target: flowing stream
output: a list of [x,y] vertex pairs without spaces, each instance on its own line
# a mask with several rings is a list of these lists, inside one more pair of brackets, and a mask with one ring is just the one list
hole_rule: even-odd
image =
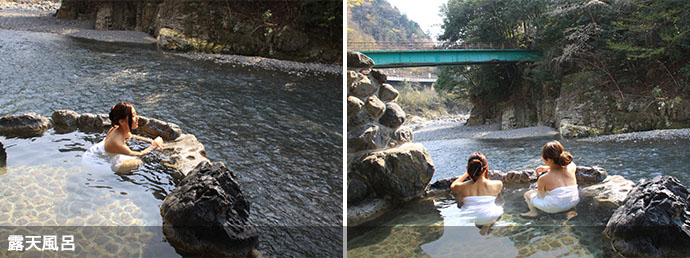
[[[35,112],[48,118],[55,110],[67,109],[82,113],[106,113],[110,107],[120,101],[132,102],[140,115],[178,124],[184,133],[194,134],[204,146],[211,161],[222,161],[237,174],[243,191],[251,203],[250,221],[261,231],[258,249],[263,255],[308,256],[329,256],[342,254],[342,75],[300,74],[293,72],[271,71],[248,66],[215,63],[210,60],[197,60],[166,53],[149,46],[97,42],[44,33],[0,30],[0,115]],[[60,195],[63,207],[77,206],[57,219],[57,224],[86,225],[96,211],[105,209],[106,218],[98,217],[103,221],[121,221],[113,225],[134,225],[160,227],[162,221],[157,207],[178,182],[163,167],[151,163],[128,175],[85,171],[79,166],[82,153],[92,145],[103,139],[104,133],[73,132],[64,134],[51,130],[41,137],[27,138],[0,138],[7,153],[7,169],[0,177],[7,184],[38,189],[37,195],[48,199]],[[144,254],[176,254],[168,244]],[[42,191],[43,185],[30,186],[40,179],[55,184],[55,191]],[[109,216],[118,216],[127,207],[137,215],[119,220]],[[22,214],[18,213],[14,223],[32,225],[32,219],[16,221]],[[13,206],[9,208],[32,212],[30,208]],[[24,198],[19,190],[12,199]],[[6,222],[5,226],[18,225]]]

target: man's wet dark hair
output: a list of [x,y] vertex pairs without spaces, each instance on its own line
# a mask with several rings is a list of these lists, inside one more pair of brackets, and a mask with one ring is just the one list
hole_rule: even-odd
[[133,117],[132,112],[133,108],[132,104],[125,102],[120,102],[115,105],[111,107],[111,110],[109,114],[109,118],[111,121],[111,126],[114,127],[119,124],[119,119],[127,119],[128,124],[131,131],[133,121]]

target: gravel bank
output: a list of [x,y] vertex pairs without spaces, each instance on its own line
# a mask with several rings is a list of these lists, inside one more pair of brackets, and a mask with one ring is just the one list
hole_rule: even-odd
[[[147,33],[134,31],[118,31],[114,30],[106,31],[94,30],[95,22],[86,20],[68,20],[58,19],[53,16],[60,7],[59,1],[28,2],[26,3],[4,2],[0,2],[0,30],[13,30],[52,33],[79,38],[108,42],[143,44],[155,44],[157,40]],[[213,60],[218,63],[228,63],[243,66],[250,66],[270,70],[277,70],[289,72],[301,76],[324,74],[342,74],[342,66],[336,65],[312,63],[303,63],[259,57],[213,54],[197,54],[181,53],[177,55],[195,59]]]
[[589,142],[632,142],[654,140],[690,140],[690,128],[686,128],[682,129],[678,129],[656,130],[640,132],[636,132],[601,136],[583,139],[579,139],[578,141]]
[[260,57],[231,55],[194,53],[179,53],[177,55],[193,59],[202,60],[211,60],[217,63],[232,64],[242,66],[258,67],[267,70],[285,71],[298,76],[314,75],[325,74],[338,75],[342,74],[342,66],[336,65],[313,63],[304,63]]
[[94,21],[84,20],[68,20],[58,19],[54,17],[60,5],[59,2],[44,1],[39,3],[18,3],[12,2],[0,3],[0,29],[52,33],[74,37],[109,42],[117,42],[143,44],[155,44],[156,40],[146,33],[134,31],[104,31],[94,30]]
[[540,138],[554,138],[559,136],[559,133],[556,129],[544,126],[529,127],[509,130],[500,130],[500,124],[492,124],[473,126],[465,126],[460,123],[452,124],[445,124],[439,127],[436,123],[432,123],[424,127],[413,132],[415,141],[431,141],[438,140],[461,139],[467,138],[470,139],[517,139]]

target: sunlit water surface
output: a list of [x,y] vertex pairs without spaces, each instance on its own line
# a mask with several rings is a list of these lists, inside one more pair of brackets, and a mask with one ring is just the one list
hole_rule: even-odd
[[[238,176],[243,191],[251,203],[250,220],[261,230],[259,250],[265,255],[309,256],[342,255],[342,134],[342,76],[317,74],[301,75],[184,58],[139,45],[100,43],[49,34],[0,30],[0,115],[34,112],[49,117],[55,110],[68,109],[83,113],[106,113],[112,105],[120,101],[132,102],[140,115],[178,124],[184,133],[194,134],[205,147],[210,161],[224,161]],[[26,139],[0,137],[7,153],[7,169],[0,177],[4,183],[31,188],[44,198],[54,197],[64,205],[51,204],[36,210],[58,206],[57,225],[92,225],[87,222],[92,214],[107,214],[91,220],[96,224],[161,226],[161,219],[158,206],[177,183],[166,168],[155,163],[163,154],[155,154],[148,158],[148,163],[130,175],[89,171],[80,166],[82,152],[105,137],[103,133],[74,132],[63,134],[51,130],[43,136]],[[8,218],[18,224],[4,223],[8,225],[32,224],[32,220],[18,222]],[[107,217],[124,213],[130,214],[131,218]],[[19,189],[12,199],[25,198]],[[145,148],[146,144],[131,142],[135,148]],[[51,184],[55,186],[41,192],[42,187]],[[160,254],[174,252],[170,246]],[[29,211],[35,208],[18,207]]]

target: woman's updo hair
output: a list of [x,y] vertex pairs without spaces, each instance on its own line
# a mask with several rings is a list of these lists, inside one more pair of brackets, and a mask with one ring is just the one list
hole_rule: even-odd
[[554,162],[562,167],[565,167],[573,161],[573,156],[568,152],[564,152],[564,149],[560,142],[556,141],[552,141],[545,144],[542,151],[542,157],[545,159],[550,159],[554,161]]
[[480,152],[472,153],[468,161],[468,165],[467,172],[472,181],[477,181],[483,174],[488,168],[488,162],[485,156]]
[[118,120],[123,119],[127,120],[130,130],[133,122],[132,110],[133,108],[132,104],[125,102],[120,102],[115,105],[111,107],[111,110],[109,114],[109,118],[111,121],[111,126],[114,127],[119,124]]

